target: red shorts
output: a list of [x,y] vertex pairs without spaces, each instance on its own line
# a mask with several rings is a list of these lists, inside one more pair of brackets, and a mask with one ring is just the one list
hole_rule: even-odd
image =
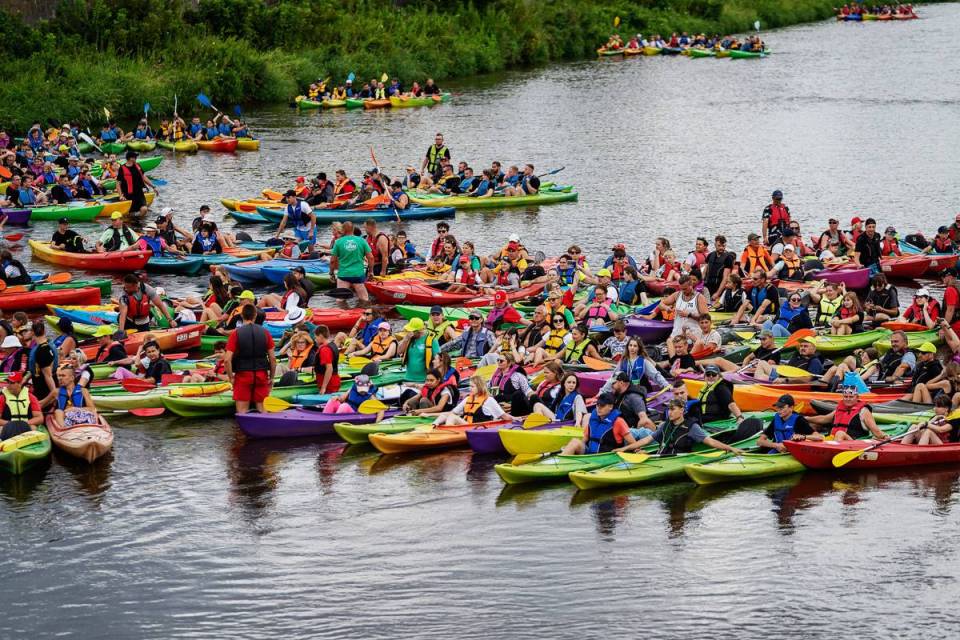
[[233,387],[233,399],[236,401],[241,401],[258,403],[263,401],[269,394],[271,383],[268,371],[242,371],[236,372]]

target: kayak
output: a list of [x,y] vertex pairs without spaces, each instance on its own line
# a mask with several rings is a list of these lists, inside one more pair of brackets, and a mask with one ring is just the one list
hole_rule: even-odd
[[400,433],[413,430],[419,427],[429,426],[436,416],[398,416],[377,423],[371,424],[363,424],[344,422],[338,422],[333,425],[333,429],[340,438],[350,444],[369,444],[369,436],[374,433],[381,433],[385,434]]
[[[939,345],[943,342],[938,330],[933,330],[906,332],[908,349],[916,349],[925,342],[930,342],[935,345]],[[891,347],[889,335],[875,341],[873,345],[878,351],[882,355],[889,351]]]
[[549,429],[535,430],[501,430],[499,434],[505,450],[511,455],[530,454],[539,454],[561,450],[571,439],[583,437],[583,429],[579,427],[558,427]]
[[482,427],[493,427],[511,424],[511,420],[499,420],[472,424],[453,426],[437,426],[427,430],[415,430],[399,433],[388,434],[384,433],[374,433],[369,436],[369,441],[376,449],[385,454],[399,454],[427,450],[446,449],[468,445],[466,431]]
[[229,215],[239,224],[272,224],[272,221],[257,213],[248,213],[237,210],[235,211],[231,211]]
[[281,208],[285,206],[284,204],[276,201],[265,199],[229,199],[225,198],[220,200],[224,207],[231,211],[241,211],[249,213],[256,211],[257,206],[265,206],[275,208]]
[[[684,468],[689,464],[709,462],[732,455],[727,452],[712,450],[665,456],[653,455],[641,463],[628,462],[623,460],[606,467],[590,471],[574,471],[569,474],[569,479],[581,490],[599,489],[608,487],[627,486],[657,482],[685,477]],[[730,444],[741,449],[754,448],[759,433]],[[735,436],[737,430],[732,430],[712,436],[722,441]]]
[[[933,408],[933,404],[916,403],[899,399],[879,404],[872,404],[871,408],[876,412],[881,412],[898,415],[919,414],[924,414],[928,413],[932,416]],[[824,400],[816,399],[811,402],[811,405],[817,414],[824,415],[834,411],[837,405],[837,400]]]
[[[503,445],[500,436],[501,431],[509,429],[523,429],[522,424],[512,423],[490,426],[482,424],[466,431],[467,441],[468,446],[477,454],[505,454],[506,450]],[[535,430],[541,430],[558,427],[562,425],[570,425],[572,421],[556,422],[531,428]]]
[[[870,451],[866,451],[842,467],[852,469],[869,469],[936,464],[955,464],[960,461],[960,443],[927,446],[909,445],[892,442]],[[784,443],[790,453],[806,467],[816,469],[833,469],[833,457],[844,451],[861,451],[879,443],[875,440],[837,441],[814,442],[806,441]]]
[[425,198],[414,195],[410,196],[411,201],[425,206],[445,206],[460,209],[510,207],[543,205],[574,201],[578,201],[578,193],[574,191],[567,192],[562,191],[558,192],[542,192],[535,195],[507,197],[498,195],[480,198],[461,196],[450,196]]
[[176,257],[153,256],[149,258],[145,268],[150,272],[195,275],[201,271],[205,265],[204,258],[193,256],[180,258]]
[[[395,280],[377,281],[367,281],[365,287],[371,295],[383,304],[395,304],[400,301],[411,304],[429,306],[436,304],[471,307],[492,306],[494,296],[465,293],[452,293],[431,286],[420,280]],[[543,290],[544,283],[532,284],[507,294],[508,301],[515,302],[537,295]]]
[[203,141],[197,141],[198,149],[201,150],[211,152],[232,152],[236,151],[238,144],[238,140],[234,138],[216,138],[218,139]]
[[333,287],[334,283],[332,275],[329,273],[317,273],[308,271],[305,275],[305,277],[319,288],[329,288]]
[[242,137],[237,139],[237,149],[247,151],[260,151],[260,141],[261,140],[247,137]]
[[815,280],[822,280],[839,284],[844,284],[849,289],[864,289],[868,288],[871,274],[869,268],[862,268],[846,269],[842,268],[840,269],[828,269],[812,272],[811,277]]
[[101,212],[105,205],[99,203],[93,204],[84,204],[78,206],[62,205],[55,205],[32,208],[30,217],[33,222],[42,221],[57,221],[64,216],[72,223],[79,222],[89,222],[94,220]]
[[922,254],[927,256],[932,259],[928,269],[928,273],[933,274],[937,274],[944,269],[956,266],[960,254],[952,253],[931,253],[923,254],[923,250],[903,241],[899,241],[899,247],[904,255],[913,255]]
[[610,56],[623,55],[624,51],[623,49],[608,49],[601,47],[596,50],[599,56]]
[[[177,396],[167,395],[161,397],[161,402],[164,408],[181,417],[200,417],[229,416],[234,415],[236,406],[231,391],[203,396]],[[273,387],[269,395],[288,401],[298,394],[316,391],[316,383],[310,383],[283,387]],[[225,340],[225,337],[218,337],[219,340]]]
[[639,318],[627,318],[625,322],[628,335],[637,337],[643,340],[644,344],[655,344],[661,342],[669,336],[673,329],[674,325],[673,321],[668,321],[650,320]]
[[299,109],[317,109],[321,108],[321,101],[311,100],[301,96],[296,97],[296,104]]
[[930,264],[934,261],[933,257],[922,255],[914,255],[912,256],[896,256],[881,258],[880,263],[881,271],[889,277],[908,279],[915,279],[920,277],[926,273],[930,268]]
[[[97,217],[110,217],[115,211],[125,215],[129,213],[133,202],[129,200],[121,200],[119,194],[98,199],[95,203],[103,204],[104,206]],[[156,196],[155,192],[146,192],[144,196],[145,201],[148,206],[153,204]],[[94,204],[93,201],[88,204]]]
[[765,50],[761,52],[751,51],[743,51],[734,49],[728,51],[729,57],[733,59],[740,59],[763,58],[770,54],[770,50]]
[[[429,320],[431,307],[427,306],[409,305],[396,305],[394,309],[398,314],[406,320],[417,318],[425,321]],[[452,321],[468,319],[469,312],[463,309],[443,307],[443,318],[445,321],[454,320]],[[485,312],[489,310],[482,310]]]
[[[317,208],[313,209],[318,224],[326,224],[345,221],[360,222],[370,219],[377,221],[400,221],[453,218],[455,214],[455,208],[451,206],[439,207],[413,205],[404,211],[392,208],[384,208],[364,209],[360,208],[344,209],[323,209]],[[279,209],[270,207],[258,206],[255,211],[267,221],[279,223],[285,213],[285,209]]]
[[661,48],[652,46],[643,46],[642,49],[642,55],[649,56],[660,55],[662,52]]
[[305,271],[310,272],[329,273],[329,263],[321,260],[301,260],[289,259],[253,260],[248,259],[244,261],[225,265],[225,269],[232,278],[244,284],[254,283],[267,279],[263,272],[265,268],[275,267],[288,272],[295,266],[303,267]]
[[750,480],[788,475],[804,471],[805,467],[789,453],[769,454],[759,454],[747,453],[742,456],[734,456],[704,463],[692,463],[685,466],[684,471],[690,479],[701,485],[733,481],[741,481]]
[[359,320],[363,313],[363,308],[358,307],[349,309],[329,308],[313,308],[309,309],[309,322],[315,325],[325,325],[332,331],[348,331]]
[[363,104],[364,109],[370,110],[371,109],[378,109],[387,108],[391,106],[390,99],[366,99]]
[[126,143],[126,149],[139,152],[146,152],[153,151],[157,145],[157,141],[147,140],[132,140]]
[[613,452],[578,455],[558,455],[548,456],[530,463],[516,465],[508,463],[497,464],[494,468],[496,472],[506,484],[517,484],[554,481],[567,478],[572,471],[588,471],[608,467],[619,462],[620,458],[618,454]]
[[49,304],[65,304],[69,305],[76,304],[84,305],[89,304],[99,304],[101,297],[101,289],[94,287],[81,287],[83,288],[38,290],[15,293],[0,293],[0,311],[9,312],[42,309]]
[[52,446],[50,438],[45,426],[39,425],[36,430],[0,442],[0,471],[15,475],[20,475],[28,469],[38,465],[48,459],[51,453]]
[[193,153],[197,152],[199,148],[196,141],[192,140],[182,140],[177,142],[167,141],[158,141],[157,144],[160,148],[183,153]]
[[133,250],[101,253],[88,253],[84,254],[59,251],[50,248],[49,243],[29,240],[28,244],[37,259],[59,265],[81,269],[107,271],[130,272],[145,268],[150,256],[150,252]]
[[210,382],[206,383],[174,384],[161,386],[145,391],[134,393],[126,391],[122,386],[114,388],[94,387],[91,391],[93,401],[98,410],[128,410],[134,408],[158,408],[163,406],[161,398],[166,396],[175,397],[195,397],[206,396],[225,392],[231,390],[231,385],[227,382]]
[[103,456],[112,449],[114,437],[111,427],[103,417],[99,416],[99,424],[89,424],[77,425],[67,428],[60,427],[51,413],[46,418],[46,427],[53,444],[66,453],[90,463]]
[[107,142],[103,142],[99,144],[101,151],[105,154],[120,154],[124,152],[126,148],[126,143]]
[[346,106],[346,99],[325,99],[321,101],[321,107],[325,109],[341,108]]
[[[142,157],[138,157],[136,162],[145,173],[153,170],[157,168],[163,160],[163,156],[159,155],[153,155],[155,156]],[[90,171],[91,175],[98,177],[102,174],[103,168],[101,161],[93,164]],[[107,188],[106,183],[104,183],[104,188]]]
[[873,345],[878,341],[889,337],[890,332],[884,329],[876,329],[846,336],[823,335],[817,336],[810,340],[821,353],[834,354],[848,353],[861,348],[866,348]]
[[364,104],[364,100],[357,98],[346,98],[344,106],[348,109],[358,109],[363,108]]
[[406,97],[389,97],[392,108],[404,108],[430,106],[449,101],[451,93],[445,93],[440,95],[432,97],[431,96],[417,97],[410,96]]
[[716,57],[716,51],[708,49],[694,48],[688,49],[688,56],[692,58]]
[[76,289],[90,287],[98,289],[101,294],[101,298],[105,298],[109,299],[112,293],[112,280],[108,278],[100,278],[96,279],[85,279],[73,280],[68,283],[56,283],[38,282],[32,286],[34,291],[46,291],[66,289]]
[[[327,414],[318,410],[296,408],[274,413],[259,413],[253,412],[236,415],[236,421],[241,431],[249,438],[265,438],[327,436],[335,434],[333,427],[334,423],[343,422],[360,424],[375,422],[379,414],[347,413],[341,414],[335,413]],[[384,416],[391,417],[399,413],[395,410],[385,412]]]
[[12,226],[28,226],[31,216],[32,210],[28,208],[0,208],[0,212],[5,218],[5,224]]
[[[195,324],[168,329],[154,329],[149,332],[140,332],[129,334],[123,343],[126,353],[130,355],[135,355],[147,335],[153,336],[162,351],[187,351],[200,347],[201,332],[204,326]],[[89,361],[94,359],[99,345],[97,343],[79,346]],[[80,334],[79,327],[75,327]]]
[[[768,411],[782,394],[783,390],[776,386],[757,384],[734,384],[733,389],[733,398],[739,408],[743,411]],[[806,415],[814,415],[816,411],[810,402],[814,400],[821,400],[838,402],[843,394],[818,391],[791,390],[791,394],[797,403],[795,407],[797,412]],[[904,394],[900,391],[890,393],[876,392],[860,393],[860,400],[872,404],[885,402],[896,399]],[[698,398],[704,383],[698,380],[683,379],[691,398]]]

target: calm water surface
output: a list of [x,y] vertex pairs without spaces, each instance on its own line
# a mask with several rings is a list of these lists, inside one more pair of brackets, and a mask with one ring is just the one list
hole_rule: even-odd
[[[0,637],[301,638],[383,637],[582,638],[602,635],[729,638],[858,636],[871,638],[956,636],[958,469],[887,473],[806,474],[761,484],[706,489],[683,483],[601,494],[575,493],[569,485],[506,490],[491,468],[498,460],[457,452],[396,459],[326,441],[245,442],[230,421],[118,420],[114,457],[88,468],[57,456],[48,470],[0,482],[0,540],[4,547]],[[685,250],[697,236],[725,232],[738,245],[754,229],[771,189],[782,188],[795,216],[812,233],[830,216],[873,215],[903,231],[929,230],[952,219],[960,197],[959,59],[951,54],[960,25],[960,5],[924,7],[924,20],[900,24],[816,24],[765,35],[776,55],[764,61],[645,59],[577,63],[456,84],[454,103],[427,110],[297,114],[284,106],[248,114],[265,139],[261,154],[169,158],[156,174],[169,182],[158,205],[175,207],[186,220],[202,204],[292,183],[293,177],[344,167],[355,176],[369,165],[369,146],[392,174],[419,158],[437,130],[444,132],[455,157],[482,169],[494,159],[546,169],[567,166],[558,178],[581,188],[581,202],[539,209],[458,213],[453,232],[488,251],[515,230],[532,246],[553,254],[575,240],[597,256],[616,239],[638,253],[648,251],[654,237],[664,234]],[[163,280],[169,292],[200,291],[201,279]],[[426,245],[434,225],[428,222],[408,225],[413,241]]]

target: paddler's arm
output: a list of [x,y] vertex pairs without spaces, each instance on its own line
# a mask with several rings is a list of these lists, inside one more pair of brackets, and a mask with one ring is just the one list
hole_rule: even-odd
[[171,314],[168,307],[159,295],[155,295],[151,300],[154,306],[161,311],[161,312],[167,320],[170,327],[176,327],[177,323]]
[[752,317],[751,324],[758,324],[758,319],[764,314],[765,310],[769,307],[771,303],[771,299],[765,299],[760,305]]
[[744,452],[740,449],[726,444],[707,435],[703,440],[702,443],[715,449],[717,449],[738,455],[743,455]]
[[654,435],[648,435],[638,440],[634,439],[631,433],[628,431],[624,437],[624,441],[628,443],[624,446],[613,450],[615,452],[627,452],[639,449],[649,444],[654,441]]
[[812,425],[824,426],[827,425],[832,425],[835,414],[835,411],[828,414],[821,415],[807,416],[806,418],[808,423]]
[[868,408],[864,407],[859,414],[862,424],[867,427],[874,437],[880,440],[887,440],[891,437],[883,432],[876,423],[872,413]]
[[287,222],[288,217],[285,212],[282,217],[277,230],[274,236],[275,238],[279,238],[280,235],[283,231]]

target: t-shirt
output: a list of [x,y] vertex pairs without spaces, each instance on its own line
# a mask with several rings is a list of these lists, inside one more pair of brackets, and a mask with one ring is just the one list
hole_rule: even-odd
[[861,265],[865,266],[871,266],[879,263],[881,255],[880,238],[879,234],[874,234],[872,239],[868,237],[866,233],[862,233],[857,239],[855,245],[855,251],[857,252]]
[[[327,367],[332,367],[333,363],[334,351],[329,345],[323,345],[318,349],[315,371],[318,387],[322,384]],[[331,392],[338,391],[341,383],[339,375],[333,372],[327,385],[326,391]]]
[[701,336],[700,340],[704,345],[709,344],[713,344],[719,348],[722,344],[722,338],[719,332],[715,329],[709,333],[705,335]]
[[338,259],[337,275],[341,277],[349,277],[356,278],[364,276],[367,271],[366,267],[365,256],[371,253],[369,245],[360,237],[351,235],[339,238],[332,247],[331,254]]
[[[798,414],[793,428],[794,434],[801,435],[811,435],[815,432],[804,416]],[[769,440],[774,441],[775,439],[775,432],[773,420],[773,418],[763,431],[763,433]]]
[[890,309],[899,308],[899,304],[898,293],[896,288],[888,285],[885,289],[878,291],[871,287],[865,298],[865,303],[871,303],[886,309]]
[[776,347],[769,349],[760,346],[753,352],[758,361],[771,361],[778,365],[781,360],[781,351],[778,351]]
[[164,374],[172,374],[172,369],[168,361],[162,357],[157,360],[149,364],[146,368],[145,376],[154,380],[157,385],[160,385]]
[[75,231],[69,228],[67,231],[62,233],[58,230],[53,233],[51,239],[53,244],[66,247],[66,250],[70,252],[79,252],[83,249],[82,237]]
[[[46,343],[37,347],[35,353],[35,363],[33,373],[32,382],[35,395],[39,398],[44,398],[49,394],[51,390],[47,385],[46,381],[42,374],[42,368],[47,367],[52,367],[55,359],[50,343]],[[56,382],[56,372],[51,370],[51,375]]]
[[680,355],[676,354],[670,357],[669,361],[670,365],[669,367],[670,371],[676,371],[682,369],[696,369],[696,362],[692,355],[688,354]]
[[[103,363],[107,363],[124,360],[128,358],[128,355],[123,346],[119,343],[112,343],[108,348],[101,352],[102,347],[98,348],[96,362]],[[102,356],[102,358],[100,354],[106,354]]]
[[955,286],[947,286],[944,293],[944,298],[942,308],[945,312],[947,307],[952,305],[954,309],[954,313],[951,324],[952,328],[956,331],[960,331],[960,293]]

